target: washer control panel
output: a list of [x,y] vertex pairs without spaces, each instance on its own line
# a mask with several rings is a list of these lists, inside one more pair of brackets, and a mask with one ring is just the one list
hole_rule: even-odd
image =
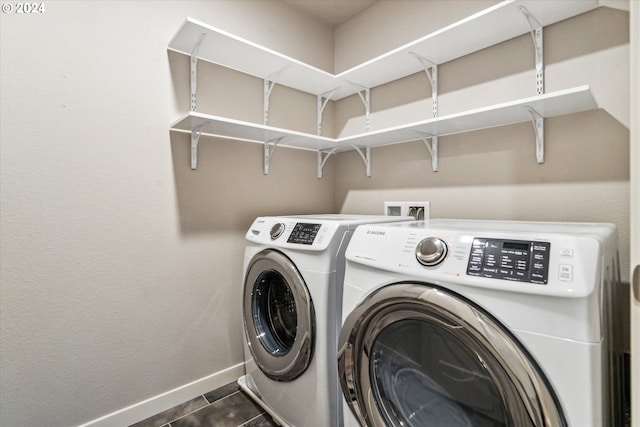
[[287,243],[303,244],[308,245],[312,245],[321,227],[321,224],[311,223],[303,223],[299,222],[295,224],[295,225],[287,241]]
[[325,251],[334,241],[336,236],[341,236],[342,225],[339,221],[325,220],[315,220],[311,218],[307,221],[292,217],[257,217],[245,235],[248,241],[261,245],[265,245],[275,248],[284,248],[311,251]]
[[467,275],[543,284],[548,284],[548,278],[550,246],[550,242],[510,240],[484,238],[475,237],[473,241],[467,267]]

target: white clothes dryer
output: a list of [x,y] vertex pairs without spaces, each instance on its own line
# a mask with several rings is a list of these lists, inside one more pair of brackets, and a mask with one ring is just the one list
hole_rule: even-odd
[[246,234],[247,243],[244,262],[244,292],[243,301],[246,375],[237,380],[241,387],[281,425],[302,427],[309,426],[335,427],[343,425],[342,408],[336,366],[337,336],[341,322],[342,288],[344,273],[344,252],[355,229],[359,224],[403,221],[413,219],[405,217],[346,215],[303,215],[280,217],[261,217],[256,219]]
[[616,227],[609,224],[435,220],[405,224],[359,226],[348,247],[343,299],[343,326],[339,337],[338,368],[343,395],[345,426],[501,426],[596,427],[620,425],[618,411],[612,409],[618,397],[615,381],[619,357],[612,352],[611,300],[619,282]]

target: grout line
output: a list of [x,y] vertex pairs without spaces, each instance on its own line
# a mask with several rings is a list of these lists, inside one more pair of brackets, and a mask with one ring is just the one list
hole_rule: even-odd
[[238,426],[239,427],[245,426],[245,425],[254,420],[260,417],[265,414],[267,413],[263,411],[254,417],[248,420],[247,420]]
[[205,400],[206,404],[203,406],[188,413],[184,414],[181,416],[173,420],[169,423],[169,425],[174,422],[185,417],[201,410],[209,406],[235,394],[239,392],[239,389],[238,391],[222,397],[210,403],[202,394],[201,397]]
[[210,403],[212,404],[216,402],[218,402],[236,394],[240,392],[240,390],[238,390],[232,393],[222,397]]
[[[237,390],[232,393],[225,395],[221,397],[220,397],[212,402],[208,403],[211,404],[212,404],[226,398],[231,396],[241,391],[242,390]],[[203,398],[208,402],[209,402],[204,395],[203,394]]]
[[[161,427],[172,427],[171,423],[175,422],[183,418],[203,409],[211,405],[235,394],[240,392],[240,390],[236,390],[236,391],[227,395],[221,397],[217,399],[210,403],[203,393],[199,396],[204,400],[205,404],[199,408],[187,413],[180,416],[162,425]],[[263,412],[257,416],[261,416],[264,412]],[[243,423],[244,424],[247,422]]]
[[178,420],[194,413],[200,410],[205,408],[210,405],[210,404],[206,398],[202,395],[201,396],[204,400],[207,403],[201,407],[190,412],[182,415],[175,419],[174,419],[167,423],[167,425],[169,425],[171,427],[171,423],[172,423]]

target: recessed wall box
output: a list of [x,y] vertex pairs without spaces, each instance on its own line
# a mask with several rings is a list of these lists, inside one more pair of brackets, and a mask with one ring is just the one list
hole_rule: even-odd
[[384,214],[388,216],[411,216],[418,220],[428,220],[430,216],[430,205],[428,201],[421,201],[417,202],[384,202]]

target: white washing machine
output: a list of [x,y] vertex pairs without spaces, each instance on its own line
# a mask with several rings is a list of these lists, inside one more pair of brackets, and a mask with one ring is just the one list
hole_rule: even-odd
[[613,336],[610,304],[619,282],[616,227],[609,224],[433,220],[406,224],[359,226],[347,249],[343,307],[343,326],[339,337],[338,368],[343,395],[345,426],[512,426],[587,427],[620,426],[618,410],[611,409],[617,402],[618,355],[612,353]]
[[342,426],[342,408],[336,366],[337,336],[341,322],[342,286],[344,274],[344,253],[355,228],[360,224],[392,222],[412,219],[403,217],[339,215],[303,215],[282,217],[261,217],[256,219],[246,234],[247,246],[245,251],[243,308],[244,318],[246,375],[239,379],[240,386],[280,424],[299,427],[312,426]]

